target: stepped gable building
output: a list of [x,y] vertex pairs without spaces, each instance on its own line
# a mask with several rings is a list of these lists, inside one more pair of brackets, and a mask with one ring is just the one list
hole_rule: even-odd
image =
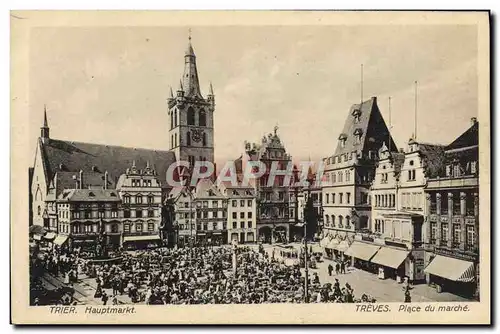
[[425,190],[426,196],[426,236],[425,240],[426,252],[426,264],[425,273],[427,282],[442,290],[474,296],[479,299],[479,169],[479,123],[473,117],[471,126],[455,140],[445,148],[442,163],[436,166],[429,176]]
[[284,183],[285,175],[276,175],[273,182],[269,185],[269,178],[272,164],[275,163],[278,170],[283,172],[289,169],[291,174],[293,167],[291,161],[291,157],[287,152],[277,133],[278,127],[274,127],[274,132],[263,137],[260,144],[255,144],[245,143],[246,156],[252,161],[259,161],[266,166],[266,171],[255,183],[257,195],[257,226],[258,240],[268,243],[275,242],[284,242],[290,240],[291,224],[295,222],[295,218],[290,216],[290,185]]
[[329,240],[330,249],[341,257],[352,242],[357,231],[370,228],[371,210],[369,191],[374,176],[376,163],[378,159],[378,152],[384,142],[390,141],[391,150],[396,151],[396,146],[391,136],[378,107],[376,96],[371,99],[352,106],[349,111],[342,132],[338,135],[335,153],[331,156],[324,159],[325,166],[322,191],[324,221],[323,226],[323,233]]
[[178,161],[188,161],[192,167],[196,161],[208,161],[214,163],[214,122],[215,100],[212,85],[209,85],[209,92],[205,98],[201,93],[194,50],[192,46],[190,37],[185,54],[184,71],[175,95],[170,88],[170,96],[167,101],[168,105],[168,113],[170,120],[170,148],[175,154]]

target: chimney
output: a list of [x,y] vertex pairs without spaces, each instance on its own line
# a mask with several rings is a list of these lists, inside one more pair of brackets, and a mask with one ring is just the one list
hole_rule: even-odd
[[108,189],[108,173],[109,172],[105,171],[104,176],[104,189]]
[[80,170],[79,175],[79,188],[82,189],[83,189],[83,172],[84,171]]
[[477,122],[477,118],[476,117],[472,117],[471,120],[471,124],[472,126],[476,124]]

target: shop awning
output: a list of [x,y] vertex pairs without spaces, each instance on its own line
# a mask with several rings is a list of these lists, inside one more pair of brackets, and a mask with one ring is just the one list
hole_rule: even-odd
[[328,242],[325,247],[326,248],[331,249],[335,249],[335,245],[336,247],[339,243],[339,240],[337,239],[333,239],[329,241]]
[[380,246],[366,243],[358,242],[356,241],[351,244],[351,246],[345,251],[345,255],[360,259],[366,261],[370,261],[370,260],[377,252],[380,248]]
[[386,247],[382,247],[375,255],[371,260],[371,262],[377,264],[385,266],[396,269],[403,263],[407,257],[409,253],[408,251],[402,250]]
[[327,246],[329,242],[329,238],[325,238],[321,239],[319,243],[320,247],[325,247]]
[[125,236],[123,240],[123,242],[144,241],[157,240],[160,240],[160,236],[158,235],[142,235],[140,236]]
[[56,234],[52,232],[48,232],[42,237],[47,240],[52,240],[56,238]]
[[340,252],[344,252],[349,248],[349,244],[347,240],[342,240],[344,241],[336,242],[338,243],[334,245],[333,249],[334,249]]
[[53,242],[54,244],[58,245],[62,245],[67,241],[68,237],[69,236],[63,235],[57,235]]
[[424,272],[427,273],[445,278],[453,281],[466,282],[472,282],[474,279],[474,264],[468,261],[437,255],[432,261],[425,269]]
[[34,240],[36,240],[40,241],[42,238],[42,236],[37,234],[34,234],[33,237]]

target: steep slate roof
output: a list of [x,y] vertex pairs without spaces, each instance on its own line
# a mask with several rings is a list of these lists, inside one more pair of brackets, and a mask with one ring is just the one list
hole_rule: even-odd
[[[333,139],[337,140],[337,146],[335,152],[335,156],[355,152],[374,150],[378,150],[382,142],[387,140],[389,132],[378,107],[376,96],[359,104],[354,104],[350,109],[343,128],[342,132]],[[361,135],[360,143],[356,144],[355,132]],[[391,136],[391,150],[398,150]],[[345,138],[345,144],[343,148],[340,142],[339,138]],[[354,114],[359,114],[359,122],[355,122]]]
[[478,145],[478,136],[479,124],[480,123],[476,122],[462,134],[450,144],[445,148],[446,151],[456,149],[474,146]]
[[[73,176],[80,177],[79,172],[62,172],[58,171],[54,177],[53,182],[56,188],[56,197],[65,189],[72,189],[76,187],[76,182],[73,178]],[[83,172],[83,188],[86,189],[99,189],[104,187],[104,173],[90,172]],[[108,189],[115,189],[115,182],[108,177]]]
[[[46,143],[41,143],[44,164],[48,173],[49,181],[53,179],[54,175],[59,172],[71,172],[67,174],[73,175],[81,170],[85,172],[103,173],[108,170],[108,180],[114,183],[118,180],[119,176],[129,168],[134,160],[139,169],[143,169],[148,161],[151,167],[155,169],[162,186],[166,186],[166,172],[170,164],[175,163],[175,156],[173,152],[156,150],[123,147],[98,144],[74,142],[51,139]],[[66,179],[66,175],[62,177]]]
[[[222,197],[223,197],[222,193],[220,191],[210,179],[203,179],[198,182],[198,183],[196,187],[196,197],[199,198]],[[209,193],[211,190],[214,196],[210,196]]]
[[121,200],[116,190],[108,189],[70,189],[72,190],[67,190],[58,196],[58,199],[62,201],[77,202],[83,202],[87,201],[94,202],[101,202],[105,201],[110,202],[116,201],[117,202]]

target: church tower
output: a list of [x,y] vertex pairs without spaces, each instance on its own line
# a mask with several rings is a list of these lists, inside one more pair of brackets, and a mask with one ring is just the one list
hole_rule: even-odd
[[46,105],[44,108],[44,119],[43,126],[39,129],[41,130],[40,137],[43,143],[49,143],[47,142],[51,139],[50,138],[49,134],[50,132],[47,119]]
[[204,98],[201,93],[196,63],[196,57],[191,42],[191,36],[189,36],[189,40],[184,59],[184,72],[175,95],[170,87],[170,96],[167,101],[170,126],[169,136],[170,142],[170,150],[174,152],[178,161],[188,161],[192,167],[196,161],[209,161],[214,163],[214,120],[213,116],[215,108],[215,103],[212,85],[210,83],[208,95]]

